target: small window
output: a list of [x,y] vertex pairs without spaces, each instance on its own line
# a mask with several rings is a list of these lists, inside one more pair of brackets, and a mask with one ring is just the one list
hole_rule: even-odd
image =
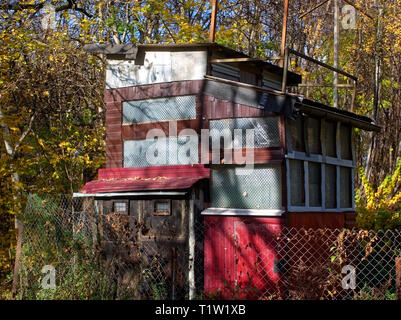
[[352,160],[351,141],[351,129],[350,127],[345,125],[341,125],[340,133],[341,149],[341,158],[347,160]]
[[296,120],[294,121],[290,121],[290,126],[291,144],[292,148],[294,151],[305,152],[304,137],[304,129],[303,120],[301,116],[298,116]]
[[352,172],[351,168],[344,167],[340,167],[340,204],[341,208],[351,208],[352,206]]
[[325,140],[326,154],[327,156],[336,158],[337,157],[336,148],[336,126],[337,128],[336,122],[330,121],[326,121],[325,124]]
[[336,175],[337,177],[336,170],[336,166],[332,165],[326,165],[325,168],[325,207],[328,209],[333,209],[337,207],[336,202]]
[[290,181],[291,203],[292,206],[305,206],[305,202],[304,179],[304,162],[299,160],[290,160],[290,177],[291,177]]
[[309,206],[312,207],[321,207],[322,203],[321,202],[321,165],[322,164],[318,163],[309,162],[308,164],[309,182]]
[[164,216],[171,215],[170,201],[168,200],[157,200],[159,201],[154,201],[154,213],[152,214],[159,216]]
[[115,201],[113,204],[114,209],[113,207],[115,213],[126,214],[128,214],[128,201]]
[[308,118],[307,123],[308,127],[307,128],[308,143],[309,151],[312,154],[321,154],[321,150],[320,127],[321,123],[320,119],[312,118]]

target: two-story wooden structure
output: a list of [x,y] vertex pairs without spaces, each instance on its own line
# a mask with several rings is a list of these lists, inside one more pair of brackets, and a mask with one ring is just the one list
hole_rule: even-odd
[[[252,271],[249,263],[244,270],[225,270],[234,258],[235,245],[248,242],[252,234],[256,250],[270,250],[272,258],[266,265],[273,283],[279,279],[275,271],[274,249],[261,239],[264,233],[278,232],[283,226],[340,228],[353,226],[355,219],[353,176],[355,161],[352,135],[354,129],[379,130],[370,118],[334,108],[282,91],[283,68],[212,43],[196,44],[183,44],[102,46],[92,45],[86,48],[88,52],[105,54],[107,58],[105,101],[106,109],[106,168],[99,170],[98,180],[87,183],[76,196],[94,196],[103,212],[123,212],[150,225],[152,234],[164,237],[187,254],[181,258],[188,261],[188,280],[192,297],[196,287],[203,286],[207,292],[221,288],[224,279],[234,282],[243,275]],[[219,131],[234,134],[243,131],[243,137],[235,139],[232,145],[222,143],[217,152],[201,141],[202,133],[210,133],[208,142],[221,139]],[[302,82],[299,75],[289,72],[286,85],[296,85]],[[195,258],[195,245],[204,241],[204,256]],[[204,283],[196,283],[199,264],[204,266]],[[252,141],[246,140],[246,129],[253,129]],[[252,166],[251,170],[243,168],[243,158]],[[194,226],[205,225],[202,235]],[[216,281],[216,275],[221,275],[222,282]],[[248,259],[245,253],[240,259]]]

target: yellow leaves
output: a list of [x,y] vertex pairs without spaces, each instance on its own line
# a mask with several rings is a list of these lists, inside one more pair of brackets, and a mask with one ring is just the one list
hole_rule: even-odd
[[366,176],[361,169],[361,175],[362,185],[364,190],[365,198],[361,198],[357,199],[358,216],[358,220],[361,227],[366,227],[368,228],[376,223],[383,223],[383,220],[388,224],[379,226],[384,228],[388,225],[395,224],[401,224],[398,213],[397,212],[401,210],[401,190],[395,194],[396,187],[401,181],[401,161],[400,159],[394,172],[385,178],[378,188],[375,191],[367,180]]
[[39,138],[37,141],[39,145],[43,148],[45,148],[45,146],[43,141],[44,140]]

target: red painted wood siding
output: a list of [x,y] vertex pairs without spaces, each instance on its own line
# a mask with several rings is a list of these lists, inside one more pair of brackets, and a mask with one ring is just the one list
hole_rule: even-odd
[[[272,239],[279,234],[283,224],[283,219],[277,218],[238,217],[216,216],[204,216],[204,223],[205,227],[204,232],[205,239],[204,244],[205,255],[204,268],[204,285],[206,294],[210,297],[216,296],[226,299],[254,299],[260,296],[260,292],[265,292],[268,288],[275,289],[281,285],[281,275],[275,272],[274,263],[280,259]],[[236,293],[232,290],[237,287]]]
[[[148,131],[154,128],[159,128],[163,130],[167,136],[169,135],[168,128],[168,121],[160,122],[126,125],[122,126],[122,102],[127,101],[184,95],[196,95],[196,119],[190,120],[177,120],[177,126],[178,134],[182,129],[189,128],[195,130],[199,135],[201,128],[208,129],[208,120],[236,117],[260,117],[275,116],[271,112],[244,105],[238,104],[228,101],[217,99],[211,96],[202,95],[203,80],[197,80],[193,81],[188,81],[164,83],[105,90],[104,97],[106,105],[106,168],[118,168],[123,167],[123,144],[124,140],[136,140],[145,139]],[[284,153],[274,148],[272,149],[261,149],[255,152],[255,163],[278,162],[284,160]],[[280,129],[281,137],[284,138],[284,122],[280,121],[279,125]],[[284,147],[286,142],[282,142]]]
[[350,228],[355,227],[355,220],[356,212],[288,212],[287,214],[289,227],[304,228],[330,228],[335,229]]

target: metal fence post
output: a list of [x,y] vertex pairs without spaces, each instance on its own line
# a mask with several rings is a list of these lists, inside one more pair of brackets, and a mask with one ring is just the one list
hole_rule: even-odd
[[397,300],[401,300],[401,257],[397,257],[398,258],[395,258],[396,276],[396,292]]
[[13,277],[12,290],[12,299],[15,299],[17,293],[17,289],[19,277],[19,271],[20,259],[22,243],[23,231],[23,226],[21,222],[17,219],[16,220],[16,226],[18,230],[17,243],[16,253],[15,260]]

